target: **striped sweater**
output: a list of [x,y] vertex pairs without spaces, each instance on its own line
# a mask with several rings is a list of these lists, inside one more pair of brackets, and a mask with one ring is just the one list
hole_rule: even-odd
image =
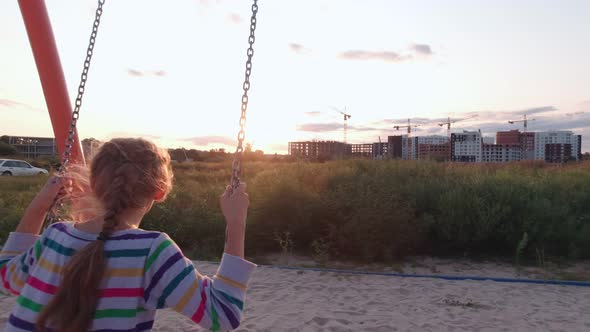
[[[188,317],[195,323],[212,331],[224,331],[236,328],[240,322],[247,282],[256,265],[235,256],[224,254],[216,275],[212,277],[202,276],[194,267],[191,261],[184,257],[177,245],[164,233],[134,229],[114,232],[105,245],[105,254],[107,258],[107,270],[99,290],[99,300],[91,331],[151,331],[157,309],[170,308]],[[76,252],[96,238],[96,234],[86,233],[75,228],[72,223],[57,223],[52,225],[40,236],[21,233],[11,233],[0,254],[0,292],[18,296],[17,304],[8,319],[5,331],[34,331],[34,325],[40,312],[56,292],[61,280],[61,269]]]

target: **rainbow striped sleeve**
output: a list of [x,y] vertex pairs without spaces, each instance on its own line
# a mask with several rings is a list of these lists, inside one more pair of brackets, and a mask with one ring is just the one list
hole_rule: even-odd
[[211,277],[200,275],[191,261],[185,258],[178,246],[163,232],[160,237],[154,241],[147,258],[145,268],[144,301],[148,309],[172,308],[176,311],[188,317],[195,323],[212,331],[228,331],[238,327],[241,320],[248,280],[255,269],[256,265],[233,255],[224,254],[219,268],[215,276]]
[[4,294],[19,295],[21,290],[29,276],[29,271],[41,254],[40,236],[34,234],[11,232],[0,254],[0,291]]

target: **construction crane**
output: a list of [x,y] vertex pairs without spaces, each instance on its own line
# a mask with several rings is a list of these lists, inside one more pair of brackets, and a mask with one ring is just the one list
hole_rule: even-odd
[[524,159],[528,159],[528,150],[529,140],[527,135],[526,135],[528,127],[528,122],[530,121],[534,121],[537,119],[527,119],[527,115],[523,113],[523,119],[521,120],[509,120],[508,123],[513,124],[522,122],[523,124],[523,134],[520,141],[522,158]]
[[471,119],[477,117],[477,115],[473,115],[473,116],[466,118],[455,120],[451,120],[450,116],[446,122],[438,123],[438,124],[440,127],[447,126],[447,135],[450,141],[451,133],[451,125],[455,123]]
[[534,121],[537,119],[527,119],[527,115],[525,113],[522,120],[509,120],[508,123],[513,124],[522,122],[523,124],[523,132],[525,133],[527,132],[528,122],[530,121]]
[[352,118],[351,117],[351,115],[347,113],[347,109],[345,106],[344,110],[339,109],[335,107],[330,107],[334,110],[339,113],[343,115],[344,124],[343,131],[343,140],[346,145],[347,141],[347,134],[348,124],[347,126],[348,119]]
[[392,128],[399,130],[402,128],[407,128],[407,159],[410,160],[412,156],[411,153],[410,146],[411,148],[411,142],[410,144],[412,128],[415,128],[421,126],[421,124],[411,125],[411,119],[408,119],[408,124],[406,125],[396,125]]

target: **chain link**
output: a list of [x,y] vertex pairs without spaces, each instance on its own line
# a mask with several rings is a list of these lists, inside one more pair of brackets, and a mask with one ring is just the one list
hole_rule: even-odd
[[243,142],[245,138],[245,133],[244,129],[246,122],[246,114],[249,100],[248,96],[248,92],[250,88],[250,77],[252,69],[252,60],[254,53],[253,47],[255,40],[255,32],[257,21],[256,17],[258,10],[257,0],[254,0],[252,7],[252,14],[250,22],[250,32],[248,40],[247,58],[245,70],[245,79],[243,85],[243,94],[241,100],[241,116],[239,122],[240,129],[238,133],[238,143],[232,165],[232,175],[230,183],[234,191],[239,186],[240,182],[241,168],[241,164],[243,152]]
[[[101,18],[103,11],[103,6],[106,0],[98,0],[98,5],[96,11],[88,46],[81,76],[74,105],[75,105],[72,115],[64,150],[62,158],[62,162],[58,170],[58,175],[63,176],[70,161],[71,153],[75,142],[77,122],[79,118],[80,111],[84,94],[90,66]],[[57,202],[57,197],[50,210],[46,219],[46,225],[60,220],[60,215],[63,208],[63,204]]]

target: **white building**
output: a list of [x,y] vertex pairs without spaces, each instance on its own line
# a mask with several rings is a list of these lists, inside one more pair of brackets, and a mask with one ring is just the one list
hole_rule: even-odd
[[487,144],[483,144],[482,149],[482,161],[485,162],[495,163],[496,162],[508,162],[517,161],[521,160],[522,150],[520,145],[507,145]]
[[[402,139],[402,159],[408,160],[409,159],[415,160],[417,158],[418,138],[419,137],[410,137],[409,144],[408,146],[408,136],[403,134]],[[408,159],[408,147],[410,152],[410,156]]]
[[465,131],[462,133],[455,133],[451,134],[451,161],[470,162],[482,162],[482,137],[480,131]]
[[546,149],[547,144],[559,144],[563,146],[563,150],[567,150],[571,158],[578,161],[578,152],[580,148],[579,144],[580,144],[579,136],[574,134],[572,131],[548,131],[546,132],[535,132],[534,147],[534,160],[547,160],[548,156]]

